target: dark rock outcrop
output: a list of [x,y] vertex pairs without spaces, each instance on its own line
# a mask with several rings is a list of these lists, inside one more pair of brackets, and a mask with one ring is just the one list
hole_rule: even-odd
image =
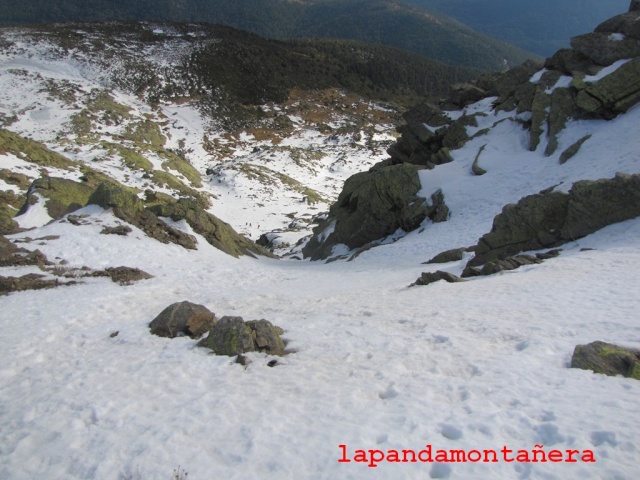
[[149,325],[152,334],[163,337],[174,338],[180,336],[188,336],[192,338],[199,338],[216,324],[217,320],[214,313],[202,305],[192,303],[184,300],[183,302],[175,303],[164,309]]
[[423,272],[416,282],[411,286],[424,286],[438,281],[443,280],[449,283],[453,283],[464,282],[465,280],[451,273],[438,270],[439,271],[433,272]]
[[613,118],[620,113],[628,111],[632,107],[640,102],[640,58],[634,58],[609,75],[585,88],[579,92],[576,98],[576,106],[586,112],[608,118]]
[[185,220],[195,232],[203,236],[210,244],[224,252],[235,257],[246,255],[253,256],[258,255],[274,257],[268,250],[236,232],[232,227],[215,216],[209,213],[191,199],[181,198],[175,202],[153,206],[150,210],[159,216],[170,218],[175,221]]
[[65,282],[61,282],[57,279],[49,279],[45,278],[45,275],[32,273],[18,277],[9,276],[9,277],[0,276],[0,295],[4,295],[11,292],[30,290],[36,290],[54,288],[63,285],[72,285],[78,283],[75,281]]
[[107,209],[112,208],[115,216],[141,229],[149,236],[163,243],[174,243],[188,249],[197,249],[197,240],[193,236],[172,227],[163,222],[149,209],[145,209],[142,200],[133,193],[124,188],[111,183],[104,182],[100,184],[90,197],[87,204],[95,204]]
[[153,278],[153,276],[142,270],[137,268],[122,266],[117,267],[109,267],[102,271],[94,272],[93,276],[105,276],[111,278],[112,282],[118,283],[122,286],[132,285],[135,282],[142,280]]
[[421,189],[417,166],[404,163],[354,175],[347,180],[337,202],[331,207],[328,219],[314,229],[314,235],[303,249],[303,254],[315,260],[327,258],[335,245],[344,244],[351,249],[358,248],[389,235],[401,228],[407,232],[416,229],[427,217],[435,221],[445,221],[448,217],[449,211],[444,202],[444,197],[441,191],[435,192],[429,204],[426,199],[415,196]]
[[38,250],[30,251],[24,248],[18,247],[3,236],[0,235],[0,267],[36,265],[40,266],[47,265],[51,265],[44,254]]
[[[506,72],[485,74],[474,81],[456,85],[451,89],[450,99],[438,105],[423,104],[402,115],[407,124],[399,128],[401,138],[388,149],[389,159],[375,166],[368,175],[387,173],[392,166],[415,165],[430,169],[453,160],[451,151],[460,148],[469,140],[470,127],[478,127],[477,120],[482,113],[451,115],[442,110],[465,106],[486,97],[497,97],[493,102],[493,109],[526,114],[513,119],[529,130],[529,149],[535,151],[542,147],[547,156],[557,154],[560,134],[570,121],[601,118],[610,119],[640,103],[640,13],[637,2],[632,2],[628,12],[602,23],[595,32],[572,38],[572,48],[561,50],[544,63],[529,61]],[[377,182],[373,177],[357,176],[347,182],[337,204],[333,206],[329,221],[314,231],[314,236],[302,252],[314,259],[326,258],[335,244],[343,243],[352,249],[390,234],[394,228],[404,228],[397,212],[407,203],[391,201],[373,206],[366,197],[380,196],[375,190],[367,186]],[[496,225],[505,238],[501,241],[488,234],[481,242],[476,262],[504,259],[524,250],[545,248],[561,244],[573,235],[568,232],[576,227],[566,223],[568,207],[575,210],[579,185],[571,196],[571,208],[568,195],[558,194],[524,199],[517,209],[511,212],[507,206],[504,213],[519,216],[509,225]],[[586,138],[561,152],[560,161],[564,162],[578,151]],[[479,163],[480,150],[471,170],[476,176],[486,173]],[[488,252],[494,250],[493,241],[503,250],[494,258]],[[602,70],[621,59],[632,59],[611,69]],[[423,216],[423,204],[414,203],[410,203]],[[483,128],[473,134],[472,138],[486,133],[491,128]],[[594,220],[583,217],[589,231]],[[408,198],[401,187],[397,188],[403,198]],[[498,223],[507,221],[505,215]]]
[[529,255],[515,255],[517,256],[508,257],[504,259],[490,261],[484,264],[482,268],[470,266],[466,267],[462,274],[462,277],[484,276],[491,275],[504,271],[514,270],[522,266],[542,263],[542,259]]
[[438,254],[423,264],[439,264],[462,260],[464,253],[469,250],[466,248],[458,248],[445,251]]
[[594,372],[611,376],[621,375],[630,378],[640,380],[640,351],[630,349],[599,341],[584,345],[580,345],[576,346],[572,358],[571,367],[586,370],[590,370]]
[[613,179],[576,182],[568,193],[550,192],[525,197],[516,204],[511,204],[504,207],[502,213],[495,217],[492,230],[480,239],[475,249],[475,257],[469,262],[469,266],[478,266],[491,261],[501,260],[524,251],[555,247],[583,237],[611,224],[631,219],[640,216],[640,175],[617,174]]
[[571,40],[571,45],[574,50],[590,59],[597,64],[604,66],[608,66],[619,60],[640,56],[640,43],[635,39],[627,37],[620,33],[620,37],[616,36],[616,33],[603,33],[595,32],[573,37]]

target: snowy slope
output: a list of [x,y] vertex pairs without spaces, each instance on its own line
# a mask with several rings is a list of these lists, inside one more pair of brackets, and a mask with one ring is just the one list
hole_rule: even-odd
[[[188,46],[168,33],[148,25],[153,34],[170,36],[164,49],[123,39],[124,44],[98,51],[92,51],[91,43],[106,42],[96,33],[76,32],[86,36],[87,51],[80,47],[65,51],[56,41],[17,30],[2,30],[2,39],[8,43],[0,54],[0,125],[15,133],[42,142],[49,148],[142,191],[151,188],[157,192],[175,195],[180,193],[166,185],[151,184],[144,170],[127,162],[126,154],[132,151],[146,157],[154,170],[164,170],[178,177],[186,186],[212,199],[211,212],[254,240],[264,233],[274,232],[270,237],[277,237],[278,253],[286,254],[299,239],[310,234],[314,217],[325,211],[336,198],[346,178],[371,166],[386,157],[386,148],[396,139],[395,125],[399,116],[397,112],[341,91],[297,92],[286,104],[261,106],[266,119],[264,128],[230,131],[220,128],[218,119],[207,116],[192,98],[166,99],[156,105],[126,90],[127,65],[141,63],[141,71],[154,70],[161,83],[173,68],[178,71]],[[199,186],[165,164],[165,152],[177,153],[196,169],[203,184]],[[158,127],[163,143],[159,152],[130,132],[148,120]],[[22,172],[33,178],[41,176],[38,169],[23,164]],[[75,179],[81,176],[49,169],[49,175]],[[11,166],[15,160],[7,155],[0,155],[4,165]],[[126,152],[113,148],[114,144],[126,147]]]
[[[9,237],[14,240],[39,239],[19,246],[40,251],[68,268],[139,267],[155,277],[122,287],[104,278],[85,278],[77,285],[0,296],[0,479],[169,479],[178,467],[192,479],[426,479],[637,479],[640,438],[640,422],[635,414],[640,396],[640,382],[567,368],[575,345],[601,340],[640,349],[638,320],[640,273],[640,219],[614,225],[564,247],[560,257],[514,271],[457,284],[436,283],[427,287],[408,287],[424,271],[443,269],[459,274],[465,261],[434,267],[420,264],[445,249],[474,244],[506,203],[558,184],[565,190],[577,179],[611,177],[615,172],[640,173],[639,108],[609,122],[574,122],[561,134],[559,151],[590,133],[579,154],[564,165],[538,151],[529,153],[527,133],[509,119],[454,153],[454,162],[420,174],[425,195],[440,187],[452,212],[451,220],[416,230],[393,243],[364,252],[352,262],[323,263],[231,257],[213,248],[200,237],[196,252],[158,243],[134,228],[130,236],[100,235],[103,226],[117,224],[113,214],[91,205],[75,214],[87,214],[85,226],[56,221],[46,225],[37,208],[30,212],[36,229]],[[367,161],[356,137],[330,139],[313,130],[301,129],[275,145],[261,143],[253,133],[219,137],[235,150],[202,190],[217,195],[212,211],[239,225],[279,226],[270,213],[303,212],[300,195],[286,204],[282,194],[237,176],[237,164],[256,163],[290,175],[330,196],[334,190],[326,178],[340,178]],[[247,354],[253,361],[246,369],[229,358],[210,355],[188,338],[167,339],[150,336],[147,324],[170,303],[184,300],[204,304],[219,316],[236,314],[248,319],[265,318],[284,328],[294,352],[270,369],[263,354]],[[24,92],[23,96],[5,94],[0,103],[3,114],[25,110],[8,128],[65,150],[55,139],[55,127],[73,114],[71,108],[47,99],[31,81],[19,81],[4,53],[0,91]],[[427,448],[469,452],[502,449],[561,453],[578,450],[577,462],[437,462],[372,463],[371,458],[397,451]],[[189,106],[163,105],[172,141],[186,137],[196,168],[206,168],[201,140],[207,125]],[[48,74],[73,81],[86,92],[96,84],[64,72],[64,63],[44,65],[33,59],[20,61],[27,80]],[[277,149],[313,147],[328,152],[312,175]],[[160,116],[139,100],[114,91],[116,100],[131,107],[133,115]],[[35,174],[26,160],[6,155],[0,158],[2,167]],[[481,178],[470,174],[471,164],[483,144],[487,145],[478,163],[489,172]],[[498,118],[482,102],[467,108],[487,111],[486,125],[516,114],[502,112]],[[64,153],[77,160],[87,160],[97,153],[81,146]],[[0,268],[0,275],[20,275],[38,271],[31,267]],[[101,163],[103,171],[125,176],[112,159]],[[356,462],[356,450],[364,450],[367,462]],[[129,173],[130,185],[145,180]]]

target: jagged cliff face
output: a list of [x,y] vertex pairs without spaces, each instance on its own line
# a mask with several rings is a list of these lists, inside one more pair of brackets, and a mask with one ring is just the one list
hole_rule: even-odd
[[[437,181],[427,180],[438,175],[425,172],[454,161],[471,163],[469,175],[482,176],[488,172],[481,166],[505,121],[514,124],[526,134],[521,143],[529,151],[548,158],[556,158],[560,165],[590,146],[591,134],[586,132],[578,138],[565,130],[568,125],[611,120],[635,107],[640,101],[640,3],[633,1],[628,12],[603,22],[591,33],[574,37],[571,41],[572,48],[561,50],[544,62],[529,61],[503,74],[486,74],[474,81],[453,86],[448,101],[438,106],[426,104],[404,114],[406,124],[399,129],[401,137],[388,151],[390,158],[379,164],[361,179],[379,177],[382,170],[391,178],[397,165],[411,165],[414,169],[413,178],[424,178],[431,191],[422,190],[423,197],[436,193]],[[362,237],[360,242],[347,242],[356,228],[361,230],[369,228],[371,215],[364,215],[351,203],[345,211],[345,200],[333,206],[327,222],[320,226],[304,252],[312,258],[325,258],[340,252],[339,244],[344,243],[350,248],[362,248],[383,238]],[[445,221],[447,216],[430,217],[422,212],[404,225],[398,219],[403,208],[416,205],[416,191],[402,195],[402,200],[383,215],[378,212],[375,222],[379,224],[383,217],[386,221],[386,236],[398,229],[408,231],[419,228],[427,218],[434,221]],[[341,199],[349,199],[356,195],[348,182],[341,195]],[[386,187],[377,189],[374,196],[378,196],[396,180],[389,180]],[[443,187],[441,193],[443,205],[447,203],[447,189]],[[357,228],[353,226],[353,218],[360,218]],[[367,204],[365,212],[373,210]]]

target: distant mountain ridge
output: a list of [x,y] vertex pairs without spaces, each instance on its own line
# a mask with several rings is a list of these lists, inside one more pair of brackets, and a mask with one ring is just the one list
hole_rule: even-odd
[[53,2],[42,0],[24,0],[20,5],[6,3],[0,6],[0,25],[37,24],[59,22],[120,20],[202,22],[217,23],[252,32],[270,38],[324,38],[345,39],[391,46],[423,55],[448,64],[493,71],[518,65],[532,55],[522,50],[476,32],[467,27],[440,15],[434,15],[392,0],[324,0],[317,1],[247,0],[240,2],[233,0],[160,0],[152,2],[147,0],[115,0],[108,2],[104,0],[64,0]]
[[548,56],[561,48],[568,47],[570,37],[592,30],[599,23],[626,9],[629,4],[628,0],[502,0],[402,0],[407,4],[452,17],[478,31],[502,40],[542,56]]

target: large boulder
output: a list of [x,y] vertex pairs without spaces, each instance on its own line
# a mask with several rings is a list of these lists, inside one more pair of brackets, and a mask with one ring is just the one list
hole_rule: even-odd
[[622,34],[593,32],[571,38],[571,45],[573,49],[589,58],[599,65],[606,66],[610,65],[619,60],[640,56],[640,43],[636,39],[625,36]]
[[188,336],[192,338],[199,338],[216,324],[217,320],[214,313],[202,305],[192,303],[184,300],[183,302],[175,303],[167,307],[157,316],[153,319],[149,325],[152,334],[163,337],[174,338],[180,336]]
[[556,192],[547,192],[522,198],[518,203],[505,206],[500,214],[495,217],[491,231],[482,237],[475,248],[475,257],[469,262],[468,266],[478,266],[494,260],[502,260],[520,252],[555,247],[588,235],[608,225],[640,216],[640,175],[617,174],[614,178],[591,181],[587,180],[576,182],[568,193]]
[[285,347],[280,335],[284,332],[265,319],[245,322],[242,317],[234,316],[223,316],[212,328],[206,338],[200,341],[197,345],[213,350],[215,354],[220,355],[233,356],[255,351],[264,352],[270,355],[283,356]]
[[27,201],[18,214],[25,213],[27,209],[38,201],[35,193],[45,198],[45,207],[50,217],[54,219],[60,219],[65,215],[81,208],[85,206],[92,193],[94,192],[94,188],[86,184],[66,179],[46,176],[35,180],[29,189],[27,196]]
[[640,40],[640,11],[631,11],[614,17],[605,21],[596,27],[595,32],[608,34],[615,33],[620,33],[632,39]]
[[256,351],[264,352],[270,355],[275,355],[280,356],[284,355],[285,345],[280,335],[283,333],[282,330],[275,326],[270,322],[264,319],[248,321],[246,323],[251,330],[255,345]]
[[571,367],[586,370],[590,370],[594,372],[611,376],[621,375],[630,378],[640,380],[640,351],[626,348],[600,341],[596,341],[586,345],[580,345],[576,346],[572,357]]
[[303,254],[314,259],[323,259],[328,257],[335,245],[344,244],[351,249],[358,248],[387,236],[399,229],[409,232],[417,228],[427,217],[437,221],[445,221],[448,217],[448,211],[441,191],[433,193],[430,205],[425,198],[416,197],[422,186],[418,175],[418,168],[411,164],[403,163],[353,175],[345,183],[337,202],[331,206],[328,219],[313,230],[315,234],[303,249]]
[[566,216],[563,224],[559,232],[561,239],[568,241],[586,236],[608,225],[628,220],[640,216],[640,175],[617,174],[613,179],[603,179],[595,181],[584,181],[576,182],[570,190]]

